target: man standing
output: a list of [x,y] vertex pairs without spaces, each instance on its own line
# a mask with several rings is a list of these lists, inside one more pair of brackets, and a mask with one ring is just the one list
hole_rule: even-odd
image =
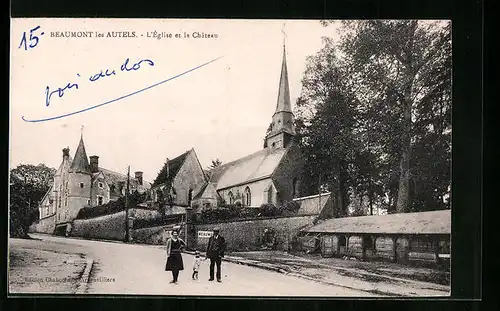
[[221,266],[222,256],[223,258],[226,246],[225,239],[219,235],[219,229],[214,227],[213,231],[213,235],[209,239],[206,253],[206,257],[210,259],[210,277],[209,281],[214,281],[214,266],[217,265],[217,269],[216,276],[218,282],[221,282]]

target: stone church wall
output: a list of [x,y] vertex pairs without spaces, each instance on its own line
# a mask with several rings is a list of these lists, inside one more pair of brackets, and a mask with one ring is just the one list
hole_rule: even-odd
[[[267,202],[267,194],[266,190],[270,185],[272,181],[271,178],[264,179],[242,185],[228,188],[219,191],[219,195],[224,199],[227,204],[229,204],[229,192],[232,192],[236,203],[238,201],[244,203],[244,197],[243,197],[246,187],[249,187],[251,194],[251,202],[250,207],[258,207]],[[245,206],[247,204],[242,204]]]
[[295,197],[300,197],[300,179],[302,175],[303,160],[299,149],[295,146],[291,146],[280,162],[273,175],[273,179],[277,188],[281,200],[280,205],[286,201],[292,201],[293,197],[293,181],[295,177],[299,183],[298,192]]

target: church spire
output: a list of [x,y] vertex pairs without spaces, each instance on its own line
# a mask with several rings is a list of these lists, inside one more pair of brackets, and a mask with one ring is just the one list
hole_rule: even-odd
[[[86,152],[83,140],[83,133],[81,133],[81,136],[80,141],[78,146],[72,163],[70,169],[71,172],[86,173],[90,174],[91,173],[90,166]],[[83,131],[83,126],[82,129]]]
[[[264,147],[279,148],[286,148],[292,142],[295,135],[294,117],[291,106],[290,94],[286,58],[286,51],[285,40],[283,43],[283,53],[281,71],[276,108],[275,112],[272,117],[272,121],[265,139]],[[285,38],[287,36],[282,29]]]
[[281,72],[278,94],[277,104],[275,113],[282,112],[292,112],[291,108],[291,104],[289,86],[287,66],[286,59],[286,46],[284,41],[283,44],[283,52]]

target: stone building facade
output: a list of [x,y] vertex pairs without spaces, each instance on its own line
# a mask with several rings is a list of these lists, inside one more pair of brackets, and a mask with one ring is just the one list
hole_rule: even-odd
[[151,191],[153,201],[158,203],[163,202],[167,205],[186,207],[190,206],[195,195],[201,192],[206,186],[206,178],[200,163],[194,149],[192,149],[171,160],[167,159],[154,182]]
[[[99,167],[98,156],[91,156],[89,161],[85,148],[82,136],[73,158],[71,157],[69,148],[63,148],[62,161],[55,174],[53,182],[50,188],[45,195],[39,206],[39,214],[40,222],[50,224],[49,227],[64,226],[74,220],[82,207],[91,207],[105,204],[110,201],[118,199],[121,196],[125,195],[127,176],[116,172]],[[149,190],[151,185],[142,179],[142,172],[138,171],[135,175],[130,177],[129,188],[131,193],[137,190],[140,194]],[[51,228],[45,228],[47,232],[55,231]]]

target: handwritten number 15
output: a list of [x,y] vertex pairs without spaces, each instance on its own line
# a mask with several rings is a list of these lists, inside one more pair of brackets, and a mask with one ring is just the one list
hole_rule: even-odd
[[[27,38],[27,33],[23,32],[22,38],[20,44],[18,48],[24,47],[25,50],[36,47],[39,42],[39,37],[35,35],[35,32],[40,29],[40,25],[30,30],[29,35],[29,41]],[[40,34],[41,36],[45,33],[41,32]]]

